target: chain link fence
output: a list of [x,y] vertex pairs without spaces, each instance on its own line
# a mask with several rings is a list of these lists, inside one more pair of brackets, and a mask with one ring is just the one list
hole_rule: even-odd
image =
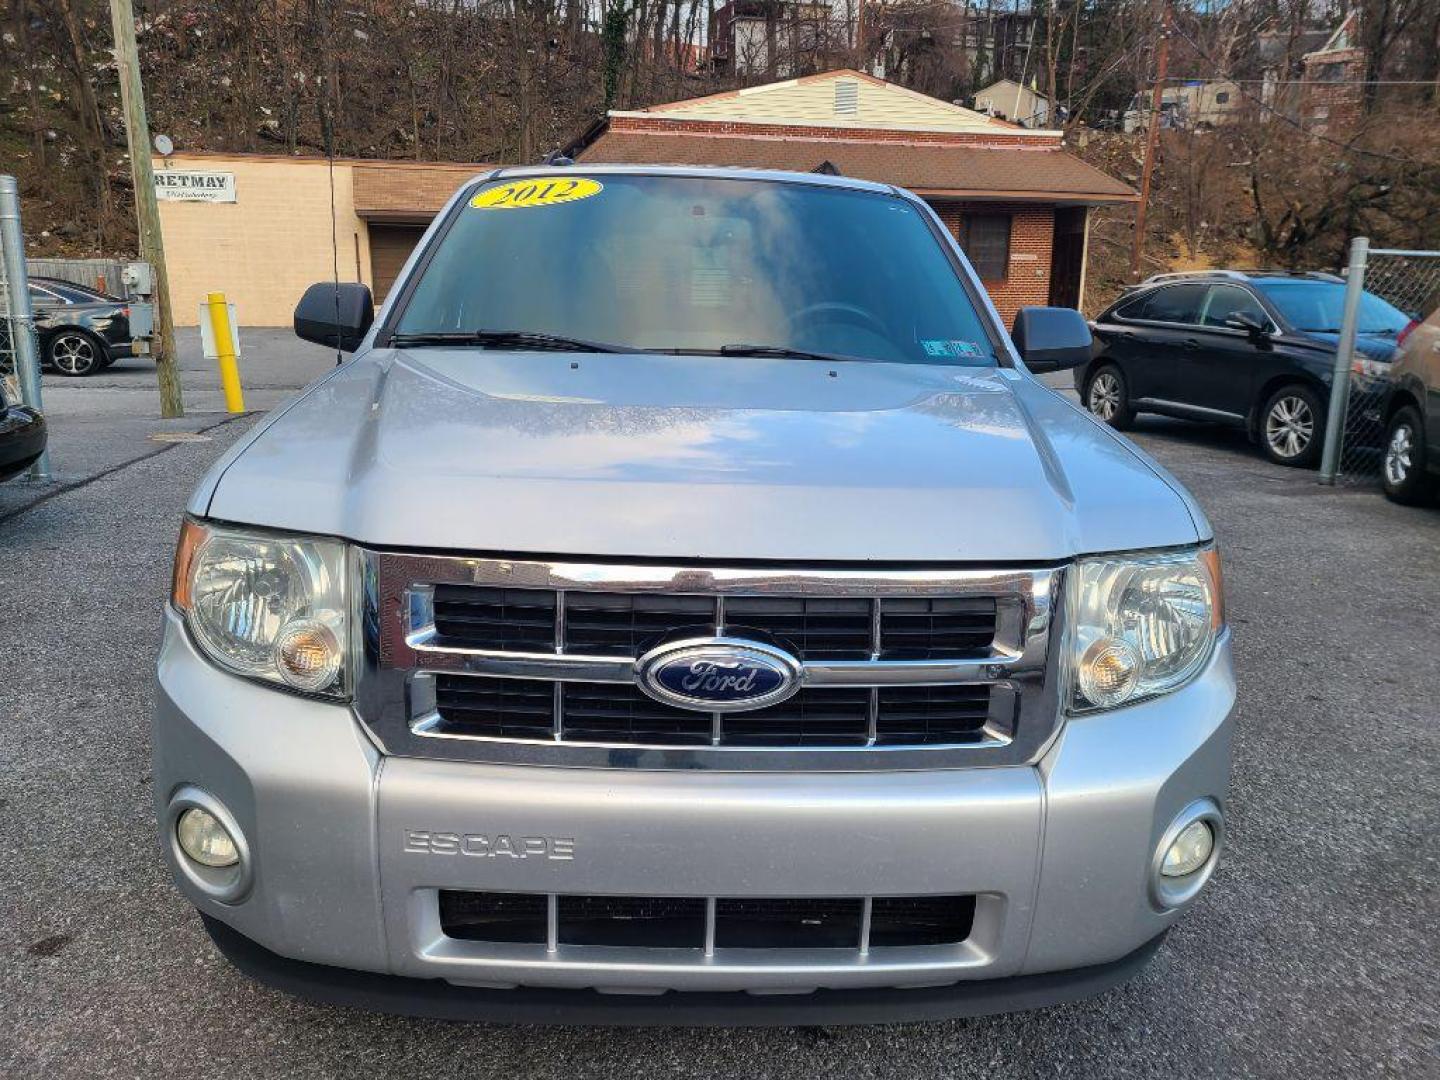
[[1351,303],[1347,303],[1341,331],[1334,386],[1344,405],[1332,412],[1326,434],[1326,452],[1321,472],[1321,481],[1360,484],[1379,483],[1386,449],[1392,366],[1404,342],[1405,332],[1396,333],[1394,314],[1370,298],[1377,297],[1414,322],[1422,322],[1440,306],[1440,251],[1413,251],[1369,248],[1367,243],[1357,240],[1352,249],[1346,284],[1364,291]]
[[[9,281],[4,268],[3,259],[0,259],[0,378],[5,384],[6,399],[12,401],[20,399],[17,375],[15,343],[18,332],[29,332],[29,327],[21,325],[14,315],[15,307],[11,301]],[[5,241],[0,234],[0,245]]]

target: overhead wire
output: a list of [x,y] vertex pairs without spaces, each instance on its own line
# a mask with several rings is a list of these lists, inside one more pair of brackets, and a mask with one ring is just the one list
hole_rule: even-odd
[[[1414,159],[1355,146],[1350,142],[1343,142],[1308,128],[1303,123],[1247,90],[1235,80],[1227,80],[1224,75],[1217,74],[1215,80],[1236,82],[1240,94],[1276,118],[1318,141],[1332,145],[1346,153],[1365,156],[1411,166],[1416,163]],[[1203,59],[1214,66],[1218,74],[1224,66],[1210,55],[1171,19],[1171,30],[1191,47]],[[1329,85],[1350,85],[1343,82]]]

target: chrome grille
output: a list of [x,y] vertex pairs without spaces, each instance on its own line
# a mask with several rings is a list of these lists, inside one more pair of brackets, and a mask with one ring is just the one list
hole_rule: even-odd
[[713,633],[718,626],[729,636],[756,638],[778,644],[800,659],[928,659],[975,654],[988,648],[995,638],[996,604],[992,597],[886,597],[733,596],[721,603],[718,596],[601,592],[566,592],[562,609],[559,592],[549,590],[437,584],[433,593],[433,623],[437,639],[455,647],[511,652],[564,651],[583,655],[638,657],[668,638]]
[[[363,558],[363,669],[357,684],[356,711],[387,752],[407,755],[594,767],[827,769],[922,768],[1005,764],[1033,760],[1055,732],[1058,714],[1050,639],[1063,571],[1059,568],[894,570],[660,566],[542,562],[366,552]],[[779,704],[722,714],[694,711],[653,700],[636,685],[637,660],[651,648],[680,639],[715,637],[766,642],[798,658],[800,690]]]

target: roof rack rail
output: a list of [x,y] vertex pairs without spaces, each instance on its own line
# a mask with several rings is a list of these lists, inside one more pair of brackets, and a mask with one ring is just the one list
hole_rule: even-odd
[[1163,273],[1152,275],[1139,284],[1148,285],[1162,281],[1186,278],[1207,277],[1216,277],[1231,280],[1244,280],[1247,276],[1246,272],[1222,269],[1208,269],[1202,270]]

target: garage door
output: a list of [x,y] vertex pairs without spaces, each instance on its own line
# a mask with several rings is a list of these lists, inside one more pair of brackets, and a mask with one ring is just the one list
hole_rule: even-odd
[[376,303],[383,301],[411,253],[423,235],[425,229],[419,226],[370,224],[369,231],[372,278]]

